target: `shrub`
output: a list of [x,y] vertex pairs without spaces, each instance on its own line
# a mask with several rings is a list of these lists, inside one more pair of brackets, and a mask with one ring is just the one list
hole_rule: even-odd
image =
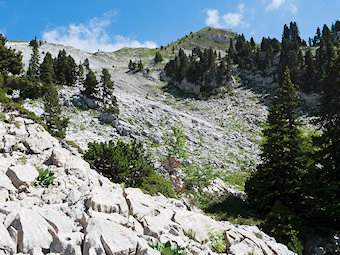
[[88,143],[88,151],[84,154],[84,159],[90,163],[94,167],[105,176],[109,178],[114,182],[123,183],[127,186],[140,188],[152,194],[155,194],[159,192],[166,196],[174,197],[174,193],[170,182],[163,177],[157,174],[151,165],[149,159],[145,154],[143,146],[140,142],[133,141],[127,144],[119,139],[116,143],[112,140],[105,143]]
[[155,249],[161,253],[161,255],[186,255],[186,249],[184,249],[176,245],[171,244],[171,242],[169,241],[165,243],[161,243],[159,242],[158,241],[157,246],[152,245],[154,244],[149,244],[150,247],[154,249]]
[[36,180],[35,185],[36,186],[40,186],[44,188],[48,188],[51,185],[53,185],[53,182],[56,177],[55,177],[53,172],[48,169],[46,169],[38,168],[39,175]]

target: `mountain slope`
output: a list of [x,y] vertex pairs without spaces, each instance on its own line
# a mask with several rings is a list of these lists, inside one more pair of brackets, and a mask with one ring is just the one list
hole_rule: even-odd
[[[93,141],[106,141],[115,137],[122,137],[123,139],[136,138],[147,144],[157,162],[167,153],[163,138],[170,128],[180,121],[183,126],[189,156],[185,163],[198,166],[208,165],[220,173],[220,177],[228,183],[233,183],[229,176],[235,172],[243,176],[256,166],[258,159],[261,125],[266,117],[267,111],[265,106],[261,104],[259,96],[248,90],[238,87],[233,88],[229,94],[218,95],[207,100],[196,100],[192,98],[179,97],[161,89],[167,84],[159,80],[160,70],[150,64],[151,73],[147,75],[129,73],[127,67],[129,59],[139,50],[109,53],[101,52],[93,54],[87,53],[71,47],[46,43],[40,46],[41,60],[47,51],[51,52],[52,56],[56,56],[59,50],[64,49],[73,56],[77,63],[88,57],[92,69],[99,75],[103,67],[107,68],[111,74],[115,84],[115,93],[117,97],[120,110],[120,114],[118,119],[103,123],[101,109],[83,110],[89,107],[81,95],[82,86],[78,85],[74,87],[63,86],[60,91],[65,113],[70,119],[66,139],[74,141],[84,149],[88,148],[87,143]],[[25,66],[30,58],[31,50],[27,43],[8,43],[11,47],[23,51]],[[24,106],[38,114],[42,115],[42,104],[40,100],[33,101],[27,100]],[[141,60],[147,60],[148,56]]]

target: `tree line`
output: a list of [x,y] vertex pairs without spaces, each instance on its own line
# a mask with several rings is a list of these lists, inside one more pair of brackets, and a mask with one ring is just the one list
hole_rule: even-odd
[[41,64],[40,63],[39,43],[35,37],[29,44],[32,49],[32,52],[27,72],[23,74],[22,54],[5,46],[7,39],[0,33],[0,97],[3,102],[10,101],[5,95],[7,93],[11,94],[15,89],[20,92],[18,100],[29,98],[33,99],[41,97],[44,99],[44,116],[47,126],[48,131],[55,136],[65,138],[65,132],[68,122],[68,118],[62,118],[62,107],[59,101],[57,85],[62,85],[73,86],[78,83],[83,86],[82,94],[89,98],[103,101],[105,111],[117,115],[119,111],[116,97],[113,95],[114,85],[108,69],[103,69],[100,77],[100,81],[97,80],[95,73],[91,70],[88,59],[85,59],[83,63],[77,65],[75,61],[71,55],[67,55],[65,50],[60,50],[57,57],[53,59],[49,52],[46,53]]

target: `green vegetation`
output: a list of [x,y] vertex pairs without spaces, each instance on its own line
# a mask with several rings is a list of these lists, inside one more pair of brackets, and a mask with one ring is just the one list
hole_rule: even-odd
[[164,69],[167,76],[172,79],[173,82],[181,83],[185,79],[190,82],[199,85],[201,91],[209,93],[211,89],[215,87],[214,83],[218,82],[219,86],[225,85],[231,78],[231,74],[230,67],[228,69],[227,64],[225,59],[220,60],[218,66],[216,63],[216,59],[217,55],[212,48],[206,49],[202,52],[200,48],[197,47],[193,49],[192,54],[188,57],[181,48],[179,51],[179,54],[172,60],[168,62]]
[[37,170],[39,173],[39,175],[36,180],[35,185],[35,186],[39,186],[44,188],[48,188],[49,186],[53,185],[53,182],[56,177],[55,177],[53,172],[51,170],[47,169],[37,168]]
[[149,246],[154,249],[155,249],[161,253],[161,255],[185,255],[187,254],[186,249],[184,249],[174,244],[173,244],[169,241],[165,243],[161,243],[159,242],[158,241],[157,246],[152,245],[154,244],[149,243]]
[[171,182],[166,180],[165,178],[157,174],[151,164],[149,159],[145,154],[143,146],[140,142],[133,141],[128,143],[119,140],[115,143],[113,140],[106,143],[89,143],[88,147],[89,147],[88,151],[84,154],[84,159],[90,163],[94,167],[105,176],[109,178],[114,182],[121,183],[125,183],[126,186],[134,187],[138,187],[154,195],[159,192],[168,197],[175,197]]
[[185,146],[186,140],[183,130],[183,126],[182,123],[178,122],[173,126],[171,127],[170,131],[164,134],[162,138],[163,138],[167,152],[167,158],[175,158],[179,159],[188,157],[187,156],[186,145]]
[[77,150],[80,154],[84,154],[84,152],[79,145],[78,145],[73,141],[66,140],[65,142],[70,146],[77,149]]
[[59,102],[58,92],[57,91],[56,87],[51,85],[47,89],[47,93],[45,94],[44,103],[44,119],[46,120],[47,130],[54,136],[63,139],[65,136],[66,128],[68,124],[69,120],[66,118],[62,118],[61,115],[61,106]]
[[211,242],[210,247],[211,248],[213,252],[220,253],[225,253],[226,251],[226,243],[224,239],[224,232],[222,231],[210,231],[209,234]]

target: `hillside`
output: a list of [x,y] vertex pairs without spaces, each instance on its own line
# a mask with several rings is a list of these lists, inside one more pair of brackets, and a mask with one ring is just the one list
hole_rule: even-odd
[[[330,31],[325,24],[321,36],[310,39],[310,47],[300,38],[296,22],[291,22],[284,30],[282,40],[263,38],[260,46],[229,30],[206,27],[158,49],[136,48],[124,48],[114,52],[102,52],[90,53],[68,46],[43,42],[8,41],[0,50],[5,52],[0,82],[1,122],[0,153],[4,183],[0,193],[0,200],[5,204],[13,202],[14,216],[0,206],[0,229],[3,221],[3,234],[9,240],[4,243],[6,252],[85,254],[99,253],[114,254],[156,254],[151,246],[169,241],[193,254],[290,254],[289,250],[264,233],[272,235],[298,254],[318,254],[322,250],[330,252],[338,249],[338,209],[337,165],[339,133],[338,107],[340,59],[337,55],[339,45],[334,39],[335,27]],[[37,227],[48,233],[48,241],[30,239],[19,226],[25,225],[26,213],[37,213],[48,221],[36,218]],[[74,227],[59,235],[59,228],[53,220],[59,217]],[[118,244],[106,228],[107,224],[121,234],[125,244]],[[60,140],[53,138],[42,128],[25,117],[47,123],[46,129]],[[21,51],[24,73],[21,69],[20,57],[12,50]],[[54,208],[60,208],[66,214],[57,216]],[[75,213],[64,207],[65,203],[74,209]],[[41,178],[50,183],[46,187]],[[61,127],[68,122],[66,130]],[[204,216],[203,211],[213,216]],[[69,185],[79,191],[70,190]],[[194,227],[190,222],[198,222]]]
[[[261,126],[266,117],[266,107],[261,104],[260,97],[249,90],[242,88],[240,83],[227,95],[218,95],[207,100],[197,100],[176,95],[162,89],[167,83],[159,80],[159,68],[152,69],[150,75],[130,74],[127,67],[129,59],[133,59],[137,53],[144,50],[128,50],[110,53],[101,52],[92,54],[70,47],[45,43],[39,49],[42,55],[48,51],[55,57],[60,50],[65,49],[67,53],[72,55],[77,63],[81,62],[88,58],[92,69],[97,72],[98,77],[102,68],[108,68],[115,84],[115,94],[118,100],[120,111],[119,119],[103,124],[101,120],[102,115],[100,109],[91,109],[84,111],[88,107],[83,100],[80,91],[82,86],[71,87],[65,86],[61,87],[60,94],[66,116],[70,117],[70,124],[67,130],[66,140],[73,141],[85,150],[88,142],[97,141],[105,141],[114,137],[121,137],[125,139],[132,137],[142,140],[148,147],[157,162],[166,154],[163,137],[168,132],[169,128],[179,122],[183,125],[183,130],[186,136],[186,144],[188,148],[188,154],[187,163],[199,166],[207,165],[220,173],[220,178],[232,185],[237,185],[240,189],[239,178],[243,179],[256,165],[258,161],[259,146]],[[23,52],[23,61],[27,67],[31,53],[28,43],[9,43],[10,46]],[[42,113],[42,102],[38,100],[27,100],[24,107],[35,112],[39,117]],[[141,55],[142,62],[146,62],[150,57]]]

